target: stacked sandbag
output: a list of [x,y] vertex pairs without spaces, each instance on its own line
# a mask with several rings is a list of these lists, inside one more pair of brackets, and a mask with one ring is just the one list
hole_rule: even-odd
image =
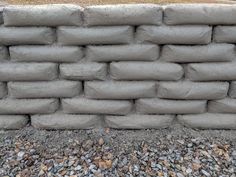
[[132,129],[167,128],[172,126],[176,122],[188,127],[204,129],[236,129],[236,47],[236,5],[178,4],[162,6],[153,4],[108,5],[81,7],[77,5],[61,4],[62,5],[16,6],[5,6],[0,12],[0,129],[19,129],[29,123],[36,128],[43,129],[86,129],[99,128]]
[[[163,82],[159,83],[158,92],[158,97],[168,99],[175,99],[186,100],[190,99],[197,100],[207,100],[207,105],[206,113],[198,114],[181,114],[177,116],[178,122],[188,127],[204,129],[236,129],[235,102],[236,104],[234,82],[236,79],[235,66],[235,46],[234,44],[236,40],[235,31],[235,26],[236,22],[235,18],[236,14],[236,6],[232,5],[200,4],[196,5],[178,4],[176,5],[169,5],[164,8],[164,23],[173,27],[180,25],[186,26],[187,25],[207,25],[212,28],[212,37],[210,43],[206,43],[191,45],[187,45],[183,43],[175,43],[163,46],[161,56],[161,61],[168,62],[181,63],[184,65],[185,73],[185,79],[180,82]],[[186,40],[187,36],[183,39]],[[199,40],[201,39],[199,35]]]
[[27,6],[6,6],[3,10],[3,24],[0,28],[0,86],[0,128],[5,129],[18,129],[23,127],[29,122],[29,118],[39,115],[44,116],[54,114],[61,106],[60,99],[78,96],[82,91],[83,86],[81,81],[75,81],[60,79],[59,74],[59,67],[60,63],[75,63],[79,61],[84,57],[84,53],[81,47],[76,45],[70,46],[64,46],[55,44],[57,39],[56,28],[60,26],[81,26],[83,22],[82,17],[82,8],[76,5],[45,5],[33,6],[29,5]]

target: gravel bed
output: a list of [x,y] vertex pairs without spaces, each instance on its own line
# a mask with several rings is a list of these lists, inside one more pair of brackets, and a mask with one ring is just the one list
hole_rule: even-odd
[[0,177],[82,177],[86,176],[93,177],[114,177],[119,176],[124,177],[143,176],[178,177],[192,176],[201,177],[235,177],[236,169],[236,131],[227,131],[217,130],[203,131],[188,129],[177,125],[170,129],[160,130],[114,130],[110,129],[92,130],[54,131],[37,130],[31,127],[27,127],[18,131],[0,131]]

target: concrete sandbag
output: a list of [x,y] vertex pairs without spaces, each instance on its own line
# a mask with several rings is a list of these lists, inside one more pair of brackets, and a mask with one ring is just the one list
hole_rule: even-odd
[[55,98],[72,97],[77,96],[82,90],[82,83],[80,82],[61,80],[57,80],[59,81],[41,82],[8,82],[8,92],[10,97],[13,98]]
[[6,6],[3,11],[4,23],[5,26],[65,26],[82,25],[82,9],[81,7],[77,5],[67,4],[52,4],[50,5],[23,5],[25,6],[19,5],[14,5]]
[[31,116],[31,125],[36,128],[43,129],[56,129],[54,130],[63,129],[87,129],[98,128],[101,123],[101,119],[100,116],[94,115],[86,115],[72,114],[54,113],[56,114],[40,115],[35,115]]
[[156,129],[165,128],[169,127],[174,119],[174,116],[172,115],[146,115],[130,114],[132,115],[122,116],[105,116],[105,126],[110,128],[121,129]]
[[82,49],[80,47],[72,46],[28,46],[24,45],[26,46],[14,46],[9,48],[11,59],[12,60],[18,61],[33,62],[75,62],[82,59],[83,55]]
[[3,7],[0,7],[0,24],[3,24],[4,23],[3,18]]
[[226,98],[225,99],[217,100],[213,100],[208,102],[208,112],[217,113],[236,113],[236,99]]
[[2,98],[7,94],[7,90],[6,85],[5,83],[0,82],[0,98]]
[[109,5],[91,6],[85,7],[84,14],[85,22],[88,26],[103,25],[140,25],[149,24],[158,25],[162,23],[162,10],[161,6],[152,4],[122,4],[120,5]]
[[192,62],[214,62],[218,61],[219,62],[226,61],[230,61],[234,59],[235,59],[236,55],[235,54],[235,46],[231,44],[210,44],[208,45],[190,46],[170,45],[165,45],[162,50],[162,54],[161,55],[160,60],[171,62],[177,62],[181,63]]
[[139,26],[136,31],[136,37],[138,42],[141,43],[150,43],[148,42],[159,44],[209,44],[211,41],[211,35],[212,27],[206,26],[207,25],[197,26],[187,25],[183,25],[181,26]]
[[2,27],[1,25],[0,30],[0,44],[5,45],[22,45],[31,44],[29,45],[36,44],[52,44],[55,40],[55,33],[53,29],[46,27]]
[[84,88],[85,92],[85,96],[89,98],[104,99],[130,99],[150,97],[154,97],[156,94],[156,86],[155,82],[148,82],[142,81],[138,82],[134,81],[116,81],[112,82],[108,81],[104,82],[100,81],[91,81],[89,82],[85,82]]
[[9,59],[8,49],[4,46],[0,46],[0,62],[1,60],[5,60]]
[[82,98],[74,98],[70,99],[62,99],[62,108],[64,113],[77,114],[75,113],[88,114],[103,114],[120,115],[124,115],[128,114],[131,111],[132,107],[132,103],[129,101],[106,100],[97,100]]
[[57,29],[58,43],[65,45],[93,45],[98,44],[96,45],[107,44],[128,44],[132,42],[133,41],[133,37],[134,29],[132,26],[110,26],[106,27],[102,26],[97,26],[99,27],[92,27],[88,28],[82,27],[58,27]]
[[61,64],[60,67],[59,65],[61,78],[75,80],[104,80],[106,79],[107,71],[107,65],[103,63],[88,62],[88,63],[69,64]]
[[214,42],[225,43],[236,43],[236,27],[234,26],[216,26],[214,29],[213,34],[213,38]]
[[52,80],[56,78],[57,76],[57,66],[56,64],[48,63],[2,63],[0,66],[0,81],[43,81]]
[[29,120],[30,119],[26,116],[22,115],[0,115],[0,129],[12,130],[15,129],[20,129],[27,125],[27,124]]
[[229,96],[232,98],[236,98],[236,81],[232,81],[234,82],[231,82],[229,92]]
[[184,73],[182,66],[177,64],[171,63],[148,62],[114,62],[110,64],[110,73],[112,78],[116,80],[165,80],[169,81],[174,80],[180,80]]
[[53,113],[58,109],[59,105],[59,101],[56,99],[3,99],[1,100],[0,101],[0,114],[46,114]]
[[177,117],[179,122],[185,126],[188,127],[202,129],[236,129],[236,114],[226,114],[208,113],[204,113],[206,114],[202,114],[184,115],[178,115]]
[[230,25],[235,24],[236,24],[236,7],[235,5],[227,4],[229,5],[223,4],[174,4],[170,5],[167,5],[164,9],[164,21],[166,24],[173,25],[182,24],[180,25],[187,24],[205,24],[209,25],[226,24]]
[[228,92],[229,84],[228,82],[191,82],[186,81],[182,82],[159,82],[158,84],[157,95],[159,98],[174,99],[198,99],[196,100],[202,99],[207,100],[222,99],[226,97]]
[[197,113],[195,114],[204,113],[206,109],[206,101],[201,101],[197,100],[191,101],[193,100],[169,100],[154,98],[150,98],[152,99],[140,99],[136,100],[135,105],[136,103],[136,111],[140,113],[147,114],[192,114]]
[[236,80],[236,63],[234,62],[230,62],[226,63],[209,63],[193,64],[189,64],[187,67],[186,72],[185,74],[187,78],[193,81],[211,81],[230,80]]
[[86,55],[87,59],[91,60],[92,61],[104,62],[115,61],[130,61],[128,60],[135,61],[149,61],[156,60],[159,56],[159,46],[151,44],[143,44],[137,45],[139,44],[132,44],[134,45],[130,45],[104,46],[87,46]]

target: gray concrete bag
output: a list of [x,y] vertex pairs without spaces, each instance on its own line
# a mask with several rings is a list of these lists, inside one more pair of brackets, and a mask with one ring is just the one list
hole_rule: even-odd
[[8,87],[9,97],[14,98],[56,98],[73,97],[78,95],[82,90],[82,84],[83,83],[74,81],[58,80],[59,81],[39,82],[8,82]]
[[33,115],[31,118],[31,123],[33,127],[43,129],[56,129],[54,130],[61,129],[90,129],[99,127],[101,119],[100,116],[94,115],[80,115],[72,114],[54,113],[56,114],[42,115]]
[[178,25],[189,24],[204,24],[211,25],[220,24],[229,25],[236,24],[236,6],[228,4],[218,4],[220,5],[214,4],[173,4],[171,5],[167,5],[164,9],[164,22],[169,25],[175,25],[180,24]]
[[226,97],[228,92],[229,84],[228,82],[192,82],[185,81],[181,82],[160,82],[158,83],[157,96],[161,98],[172,99],[197,99],[195,100],[203,99],[208,100],[221,99]]
[[85,114],[99,114],[124,115],[128,114],[131,110],[132,109],[132,105],[131,101],[126,101],[106,100],[96,100],[84,98],[74,98],[70,99],[62,99],[62,108],[64,113],[74,114],[78,113]]
[[206,113],[204,114],[183,115],[178,115],[177,117],[179,122],[185,126],[193,128],[204,129],[236,129],[236,115],[234,114],[226,114],[208,113]]
[[90,82],[85,82],[85,87],[84,85],[85,92],[85,96],[89,98],[102,99],[126,99],[145,98],[154,97],[156,94],[156,86],[155,82],[135,81],[116,81],[106,82],[92,81]]
[[56,37],[54,30],[50,28],[46,27],[2,27],[1,25],[0,30],[0,44],[5,45],[25,45],[30,44],[28,45],[37,44],[51,44],[55,41]]
[[12,130],[13,129],[20,129],[26,126],[29,120],[30,119],[26,116],[22,115],[0,115],[0,129]]
[[36,45],[32,46],[14,46],[9,48],[11,59],[16,61],[35,62],[74,62],[78,61],[82,59],[83,55],[82,49],[80,47],[72,46],[41,46]]
[[60,74],[61,78],[75,80],[105,80],[107,77],[107,64],[103,63],[87,62],[88,63],[66,64],[62,64],[59,66],[60,70]]
[[100,26],[96,27],[92,27],[88,28],[84,27],[59,27],[57,30],[58,42],[59,44],[68,45],[85,45],[104,44],[128,44],[132,42],[133,42],[133,38],[134,28],[131,26],[109,26],[105,27],[103,26]]
[[1,63],[0,68],[0,81],[44,81],[56,79],[57,75],[57,65],[52,63]]
[[53,4],[49,5],[40,5],[36,6],[32,5],[18,6],[7,6],[4,10],[4,25],[7,26],[65,26],[82,25],[82,9],[80,6],[68,4]]
[[200,113],[204,113],[206,110],[206,101],[201,101],[197,100],[193,101],[189,100],[169,100],[154,98],[150,98],[152,99],[140,99],[136,100],[135,104],[136,106],[136,111],[143,114],[192,114],[196,113],[196,114]]
[[106,116],[105,119],[105,125],[112,128],[119,129],[147,129],[152,128],[156,129],[165,128],[169,127],[174,119],[175,116],[173,115],[148,115],[130,114],[132,115],[122,116]]
[[236,99],[226,98],[225,99],[219,100],[213,100],[208,102],[208,112],[217,113],[236,113]]
[[211,27],[204,25],[194,26],[188,25],[170,26],[166,26],[162,25],[164,26],[139,26],[136,30],[136,34],[137,42],[142,43],[146,43],[167,44],[209,44],[211,41],[211,33],[212,27]]
[[169,62],[187,63],[188,62],[216,62],[231,61],[235,59],[235,46],[232,44],[211,44],[207,45],[188,46],[176,45],[165,45],[162,50],[162,53],[160,59],[161,60]]
[[53,113],[57,110],[59,106],[59,102],[58,99],[1,99],[0,102],[0,114],[46,114]]
[[110,71],[111,77],[115,80],[165,80],[169,81],[174,80],[178,80],[183,76],[184,72],[182,66],[177,64],[171,63],[148,62],[147,62],[112,62],[110,65]]
[[152,44],[134,44],[130,45],[114,45],[108,46],[87,46],[86,51],[86,58],[91,61],[103,62],[116,61],[151,61],[156,60],[159,56],[159,46]]
[[162,23],[162,10],[161,6],[156,5],[152,4],[123,4],[119,5],[110,5],[90,6],[86,7],[84,11],[85,24],[89,26],[102,25],[140,25],[145,24],[158,25]]

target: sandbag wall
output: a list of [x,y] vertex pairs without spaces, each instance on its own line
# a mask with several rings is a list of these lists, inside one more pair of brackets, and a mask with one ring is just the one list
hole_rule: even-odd
[[37,128],[50,129],[85,129],[101,127],[128,129],[151,128],[164,128],[169,127],[176,121],[186,126],[194,128],[231,129],[236,129],[236,64],[235,60],[236,26],[236,5],[183,5],[179,4],[163,6],[148,4],[136,5],[92,6],[84,8],[74,5],[11,6],[2,7],[0,18],[0,85],[0,129],[15,129],[22,128],[28,123]]

